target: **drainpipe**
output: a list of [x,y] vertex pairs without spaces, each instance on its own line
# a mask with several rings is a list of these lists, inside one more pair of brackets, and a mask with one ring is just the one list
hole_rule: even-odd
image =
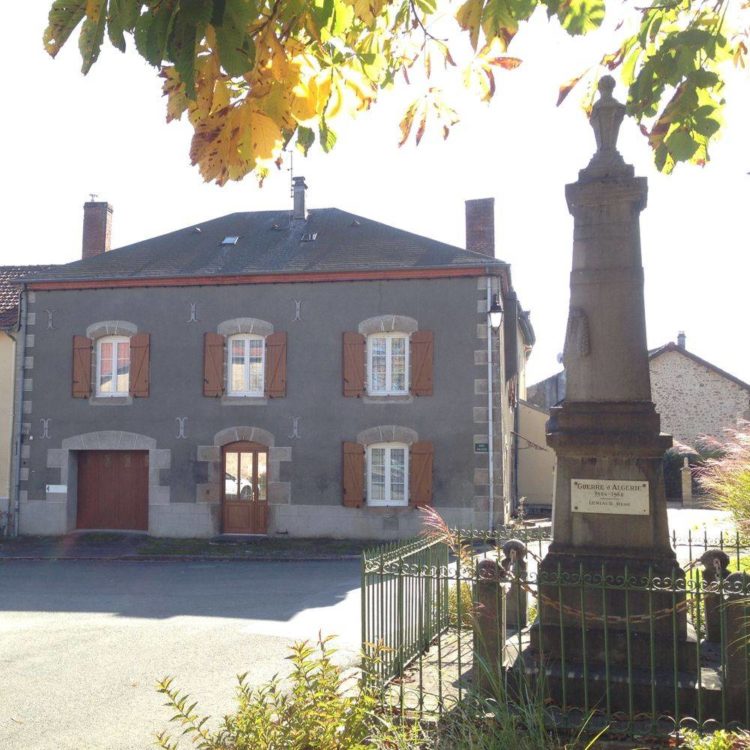
[[487,276],[487,303],[486,316],[487,338],[487,355],[488,409],[488,456],[489,468],[488,472],[489,488],[488,530],[492,532],[494,524],[494,441],[493,384],[492,328],[490,316],[490,311],[493,300],[492,277]]
[[15,385],[14,404],[12,419],[13,439],[13,453],[11,471],[11,496],[8,503],[13,509],[13,536],[18,536],[19,530],[20,495],[20,474],[22,439],[23,407],[23,385],[26,333],[26,295],[24,286],[21,291],[19,298],[19,318],[18,329],[15,336],[11,336],[15,343],[15,374],[14,381]]

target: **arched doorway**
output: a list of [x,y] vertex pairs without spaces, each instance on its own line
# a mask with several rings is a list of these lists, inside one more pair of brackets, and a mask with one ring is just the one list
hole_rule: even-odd
[[222,450],[222,467],[224,480],[222,486],[222,532],[229,534],[267,534],[268,509],[267,496],[268,448],[260,443],[241,441],[225,445]]

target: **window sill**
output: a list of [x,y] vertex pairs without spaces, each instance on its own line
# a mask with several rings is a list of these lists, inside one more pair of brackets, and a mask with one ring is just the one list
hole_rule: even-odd
[[221,401],[222,405],[233,406],[265,406],[269,400],[265,397],[261,396],[228,396],[226,395],[221,397]]
[[89,399],[89,404],[93,405],[108,406],[122,406],[131,405],[133,401],[132,396],[114,396],[110,397],[106,396],[91,396]]
[[381,514],[403,513],[413,510],[413,507],[409,505],[368,505],[366,502],[361,508],[377,514]]
[[413,396],[409,394],[403,395],[364,395],[362,399],[363,403],[384,404],[388,403],[391,404],[408,404],[413,402]]

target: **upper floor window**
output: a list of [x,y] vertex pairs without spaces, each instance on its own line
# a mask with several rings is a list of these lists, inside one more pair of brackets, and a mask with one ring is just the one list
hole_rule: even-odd
[[367,338],[368,384],[368,394],[373,395],[406,395],[409,391],[408,375],[409,371],[409,337],[402,333],[392,332],[372,334]]
[[265,337],[254,334],[239,334],[228,337],[228,352],[227,391],[229,395],[240,396],[253,396],[262,397],[264,393],[265,349]]
[[96,365],[96,395],[106,397],[129,396],[130,387],[130,338],[126,336],[105,336],[97,340]]
[[367,447],[367,501],[368,505],[404,506],[408,504],[408,476],[409,448],[406,444],[396,443],[377,443]]

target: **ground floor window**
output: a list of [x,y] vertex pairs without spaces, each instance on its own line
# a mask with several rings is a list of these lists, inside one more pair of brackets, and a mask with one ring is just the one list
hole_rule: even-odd
[[408,504],[408,462],[409,450],[407,444],[395,443],[379,443],[368,446],[367,451],[367,501],[369,505],[392,506],[404,506]]

